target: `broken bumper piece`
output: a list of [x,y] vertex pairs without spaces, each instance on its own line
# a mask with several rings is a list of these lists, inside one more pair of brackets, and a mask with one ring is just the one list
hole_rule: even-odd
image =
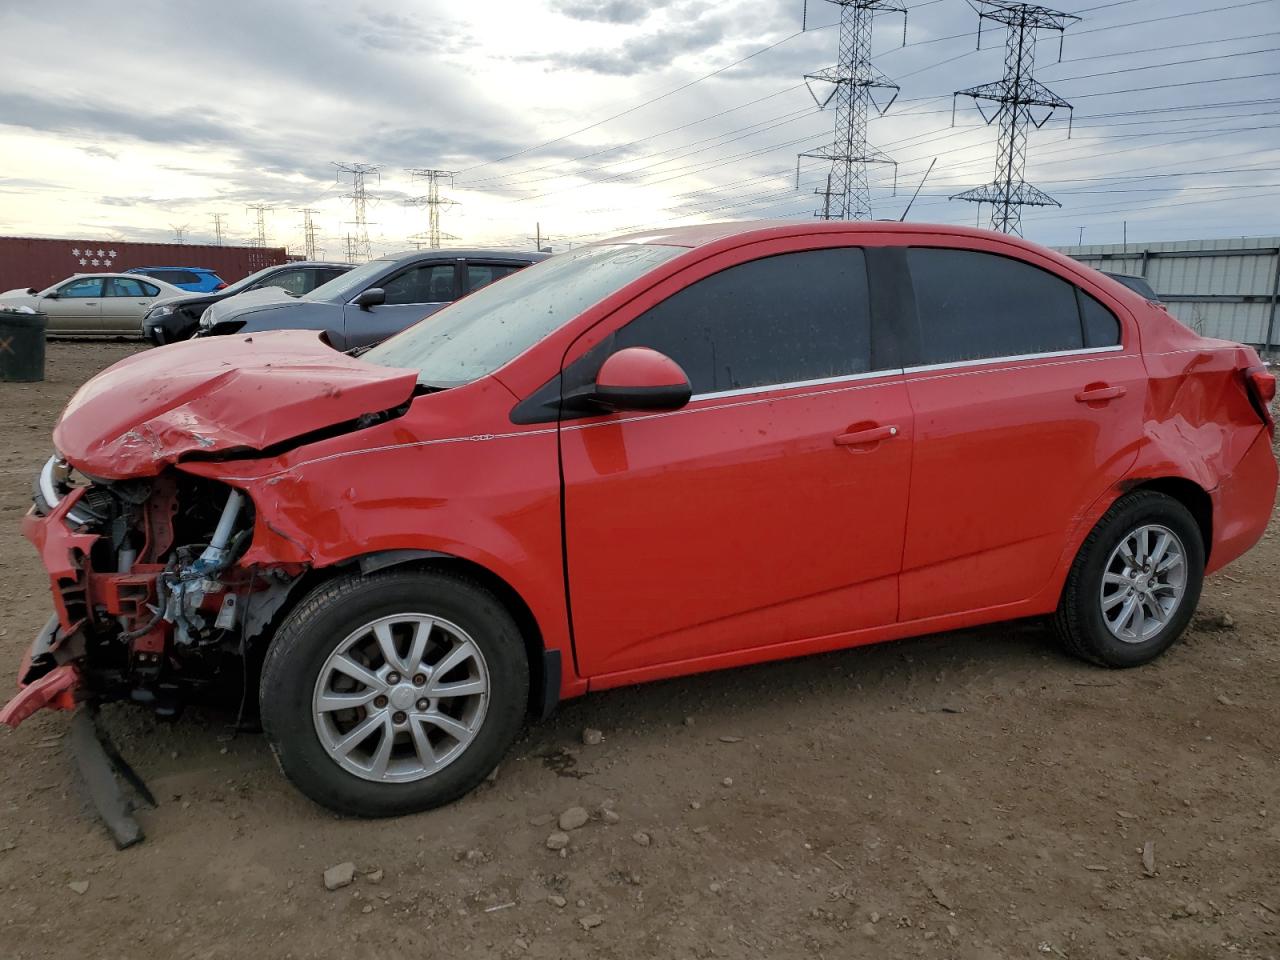
[[82,776],[93,804],[119,850],[143,840],[143,831],[132,815],[139,802],[154,807],[155,799],[143,781],[121,756],[99,724],[97,711],[92,703],[78,703],[84,689],[80,672],[73,662],[51,667],[52,650],[56,645],[58,621],[55,615],[42,629],[22,663],[19,674],[19,691],[0,711],[0,723],[14,728],[40,709],[74,710],[67,739],[70,752]]
[[71,710],[75,708],[77,693],[82,686],[79,670],[72,662],[54,666],[53,649],[57,642],[58,620],[54,615],[37,635],[29,651],[23,659],[19,669],[19,690],[0,710],[0,723],[15,728],[34,713],[44,708]]
[[89,704],[76,711],[72,719],[68,739],[69,746],[96,810],[112,837],[118,849],[124,849],[144,839],[144,834],[133,813],[140,803],[153,808],[157,805],[154,797],[140,777],[121,756],[99,723],[97,711]]

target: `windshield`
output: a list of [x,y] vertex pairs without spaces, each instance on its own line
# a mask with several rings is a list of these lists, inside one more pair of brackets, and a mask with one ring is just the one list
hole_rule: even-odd
[[554,256],[467,296],[363,354],[362,359],[393,367],[419,369],[419,382],[434,386],[457,386],[490,374],[575,316],[648,271],[685,251],[686,247],[620,244],[586,247]]
[[306,293],[299,298],[308,301],[324,301],[347,300],[363,290],[367,285],[368,281],[387,270],[398,258],[392,257],[372,260],[338,276]]

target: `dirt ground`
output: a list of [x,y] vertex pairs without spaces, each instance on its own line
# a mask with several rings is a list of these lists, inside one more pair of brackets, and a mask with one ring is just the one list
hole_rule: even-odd
[[[1280,528],[1275,522],[1258,548],[1208,582],[1194,627],[1167,656],[1145,669],[1110,673],[1065,658],[1041,624],[1005,625],[610,692],[566,704],[550,722],[528,728],[493,781],[450,809],[375,823],[338,819],[305,801],[279,775],[260,736],[231,733],[227,716],[196,710],[167,725],[134,708],[112,708],[106,716],[122,748],[156,793],[160,807],[140,814],[149,839],[120,854],[89,812],[61,742],[67,716],[47,713],[0,737],[0,958],[16,958],[643,957],[1209,958],[1280,958]],[[18,528],[57,413],[79,382],[138,347],[117,343],[51,344],[44,384],[0,384],[0,672],[6,676],[49,613],[48,583]],[[547,848],[551,817],[577,804],[593,812],[562,855]],[[355,883],[330,893],[321,874],[346,860],[357,866]],[[1144,869],[1143,846],[1153,843],[1155,875]],[[603,743],[583,745],[587,727],[603,730]]]

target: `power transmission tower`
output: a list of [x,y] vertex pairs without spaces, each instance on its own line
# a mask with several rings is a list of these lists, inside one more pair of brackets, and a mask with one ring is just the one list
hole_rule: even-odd
[[823,209],[815,215],[825,220],[831,220],[831,198],[833,194],[832,187],[832,173],[828,172],[826,179],[826,184],[825,188],[814,189],[814,194],[823,197]]
[[371,259],[371,247],[368,233],[367,206],[369,199],[365,184],[366,177],[372,175],[380,180],[379,166],[362,163],[335,163],[338,180],[345,174],[352,174],[352,192],[343,197],[353,202],[354,212],[354,237],[348,239],[348,262],[357,262],[357,257],[366,261]]
[[222,247],[224,240],[224,226],[225,214],[221,213],[213,213],[212,217],[214,225],[215,237],[215,244]]
[[173,242],[177,244],[184,244],[186,234],[189,224],[171,224],[174,234],[174,238]]
[[[1000,119],[994,182],[954,195],[950,198],[992,204],[991,229],[1021,235],[1021,206],[1061,206],[1056,200],[1024,180],[1024,175],[1029,127],[1041,128],[1060,107],[1070,112],[1073,106],[1034,78],[1035,48],[1038,32],[1047,30],[1058,31],[1060,43],[1059,60],[1062,52],[1062,32],[1079,17],[1031,4],[1001,0],[969,0],[980,16],[979,49],[983,22],[989,20],[1006,26],[1005,73],[1001,80],[957,91],[953,96],[953,123],[955,98],[963,95],[971,98],[988,125]],[[983,100],[999,105],[990,116],[982,107]],[[1037,116],[1033,109],[1039,107],[1043,112]]]
[[[840,8],[838,62],[835,66],[805,76],[807,86],[819,108],[824,110],[834,98],[836,102],[834,137],[832,144],[799,155],[797,159],[797,189],[799,185],[799,158],[812,158],[831,161],[831,180],[826,191],[816,191],[827,196],[823,206],[815,215],[825,219],[868,219],[872,218],[868,165],[887,164],[894,166],[896,191],[896,163],[888,155],[867,143],[867,125],[871,111],[883,116],[896,98],[899,87],[871,65],[871,41],[875,14],[882,12],[902,13],[903,17],[903,41],[906,37],[906,7],[903,0],[826,0]],[[814,81],[830,84],[831,88],[823,100],[813,90]],[[876,101],[876,91],[889,94],[883,108]]]
[[[406,202],[410,205],[424,206],[428,208],[429,225],[426,234],[427,245],[433,249],[439,249],[442,239],[459,239],[451,234],[441,232],[440,223],[441,208],[455,205],[455,201],[440,196],[440,185],[446,178],[452,187],[454,173],[446,170],[423,168],[415,168],[408,171],[411,175],[411,182],[427,181],[427,195],[412,198]],[[416,235],[413,239],[420,239],[422,235]]]
[[[535,236],[525,238],[535,241],[535,251],[548,253],[552,252],[550,245],[553,238],[549,237],[544,237],[541,233],[540,221],[535,224]],[[547,244],[544,248],[544,243]]]
[[267,240],[265,214],[272,209],[269,205],[258,203],[246,205],[246,210],[255,214],[256,218],[256,235],[249,242],[249,246],[260,248],[266,248]]
[[317,259],[316,231],[312,215],[318,211],[312,208],[301,208],[297,211],[303,213],[303,227],[305,254],[307,260],[312,261]]

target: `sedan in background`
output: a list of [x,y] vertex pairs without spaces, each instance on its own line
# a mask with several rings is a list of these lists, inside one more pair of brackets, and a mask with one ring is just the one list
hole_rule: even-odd
[[308,329],[324,331],[330,344],[343,351],[380,342],[462,297],[548,256],[544,253],[491,250],[424,250],[383,257],[362,265],[298,298],[288,296],[240,298],[215,304],[200,318],[199,338],[241,332],[249,333],[285,329]]
[[47,334],[89,336],[95,335],[139,337],[142,333],[142,319],[158,298],[180,296],[184,292],[165,282],[137,275],[108,273],[104,274],[77,274],[40,292],[33,289],[9,291],[0,295],[0,306],[17,308],[25,306],[48,316]]
[[141,274],[163,281],[181,289],[192,292],[209,292],[224,289],[227,285],[217,273],[207,268],[195,267],[136,267],[123,271],[132,274]]
[[157,345],[188,339],[196,332],[201,315],[213,304],[254,291],[273,290],[279,295],[288,294],[300,296],[352,269],[352,264],[336,262],[299,261],[267,267],[213,293],[190,295],[157,301],[143,319],[143,330],[145,338]]

